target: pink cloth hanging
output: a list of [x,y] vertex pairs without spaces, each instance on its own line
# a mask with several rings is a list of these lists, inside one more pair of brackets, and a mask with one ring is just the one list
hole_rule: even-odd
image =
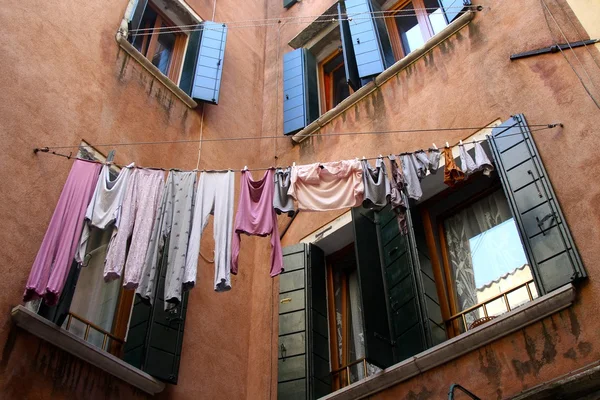
[[234,225],[234,231],[232,245],[231,274],[238,274],[238,260],[240,249],[241,234],[264,236],[271,235],[271,243],[272,247],[270,276],[274,277],[283,271],[283,259],[276,215],[273,207],[274,185],[274,169],[268,169],[261,180],[254,181],[249,171],[242,171],[240,186],[240,197]]
[[63,189],[30,273],[23,298],[24,302],[43,297],[48,305],[55,305],[58,301],[63,288],[80,239],[86,210],[94,191],[101,168],[100,164],[75,159]]

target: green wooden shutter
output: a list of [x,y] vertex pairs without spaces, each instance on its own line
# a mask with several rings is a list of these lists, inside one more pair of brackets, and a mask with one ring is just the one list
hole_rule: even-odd
[[283,126],[285,135],[293,134],[300,130],[319,117],[316,63],[314,56],[306,49],[300,48],[287,53],[283,57]]
[[190,33],[188,40],[187,47],[184,60],[179,83],[179,87],[187,94],[191,97],[197,61],[202,33],[201,29],[202,25],[197,25],[194,31]]
[[377,229],[375,221],[375,212],[362,207],[352,208],[352,217],[355,240],[356,259],[359,283],[362,296],[364,329],[365,354],[368,361],[381,368],[385,368],[393,364],[393,345],[390,335],[390,330],[382,271],[378,244]]
[[348,21],[345,17],[346,11],[342,1],[337,4],[338,10],[338,17],[340,29],[340,33],[346,78],[348,83],[354,91],[358,90],[361,86],[361,82],[358,75],[358,71],[354,49],[352,42],[352,38]]
[[471,4],[471,0],[439,0],[444,10],[448,23],[452,22],[455,19],[461,14],[465,7]]
[[360,78],[370,78],[365,81],[367,81],[383,71],[393,63],[393,56],[385,24],[381,18],[372,18],[373,13],[379,10],[377,6],[369,0],[345,0],[347,15],[352,21],[348,21],[358,70],[358,74]]
[[381,258],[384,270],[385,291],[389,306],[389,316],[391,333],[394,346],[394,361],[399,362],[425,350],[433,345],[445,340],[445,332],[441,332],[443,324],[435,289],[435,282],[427,266],[421,266],[419,260],[419,251],[417,247],[410,211],[407,212],[408,224],[408,234],[404,235],[399,232],[398,222],[395,214],[388,206],[378,213],[379,231],[379,241],[382,254]]
[[168,312],[164,310],[164,291],[166,268],[166,258],[162,257],[159,273],[160,277],[156,295],[152,306],[142,301],[140,297],[136,295],[126,342],[124,348],[124,360],[130,364],[165,382],[177,384],[187,306],[189,293],[184,292],[181,304],[172,311]]
[[323,253],[316,246],[301,244],[283,248],[284,271],[280,276],[278,371],[278,400],[301,399],[315,399],[331,392],[331,383],[329,373],[329,358],[325,266]]
[[542,293],[547,293],[564,285],[587,276],[581,260],[538,152],[535,144],[523,115],[518,114],[492,130],[490,142],[494,158],[503,187],[514,217],[532,269],[538,290]]

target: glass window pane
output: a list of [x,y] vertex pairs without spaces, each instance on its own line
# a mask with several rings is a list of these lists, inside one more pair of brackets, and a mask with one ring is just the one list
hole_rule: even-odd
[[[172,33],[162,33],[158,36],[158,40],[157,47],[155,53],[152,57],[152,62],[163,74],[167,75],[175,43],[176,36]],[[162,28],[166,27],[164,24]]]
[[396,17],[395,18],[400,35],[405,54],[405,55],[424,45],[424,40],[418,22],[412,2],[397,12]]
[[[513,288],[532,280],[532,273],[522,246],[515,223],[503,193],[499,190],[455,214],[444,221],[445,234],[457,306],[461,311],[491,299]],[[527,290],[525,289],[512,294],[509,300],[512,308],[529,301]],[[502,299],[488,307],[488,315],[496,315],[506,311]],[[469,313],[466,317],[468,327],[479,318],[484,318],[483,308],[474,313]]]
[[445,18],[443,10],[437,0],[425,0],[425,6],[427,10],[429,20],[433,28],[434,34],[437,34],[447,26],[446,18]]

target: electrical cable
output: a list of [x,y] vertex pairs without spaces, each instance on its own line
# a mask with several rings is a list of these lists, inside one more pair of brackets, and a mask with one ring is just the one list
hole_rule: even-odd
[[[181,169],[175,168],[167,169],[163,168],[136,166],[119,165],[112,162],[105,162],[94,160],[90,160],[78,159],[87,162],[105,165],[113,165],[120,168],[130,168],[147,169],[168,171],[182,171]],[[48,147],[34,149],[34,154],[40,152],[55,155],[69,159],[74,158],[71,154],[67,155],[55,152]],[[562,124],[551,124],[547,125],[540,125],[543,126],[536,129],[530,129],[531,134],[532,133],[553,128],[558,126],[562,127]],[[195,172],[201,171],[206,172],[217,172],[236,171],[236,169],[201,169],[203,170],[194,169]],[[239,171],[264,171],[276,168],[283,168],[281,167],[272,167],[239,169]],[[474,140],[462,143],[465,145],[485,142],[489,140],[488,139]],[[362,160],[374,160],[382,158],[378,156],[376,157],[370,157],[356,158]],[[511,133],[503,135],[503,138],[523,134],[519,132],[520,133]],[[410,152],[403,152],[401,155],[414,153],[423,151],[425,150],[420,149]],[[501,133],[517,125],[515,124],[505,128]],[[486,126],[486,127],[479,129],[491,129],[495,127]],[[530,127],[539,125],[527,125]],[[89,145],[91,147],[96,147],[95,145]],[[73,148],[70,145],[69,148]]]
[[579,29],[576,25],[571,18],[569,14],[565,9],[562,3],[559,3],[559,7],[560,7],[563,13],[567,18],[571,25],[572,25],[584,47],[598,68],[600,69],[600,65],[598,61],[594,56],[590,50],[583,35],[581,33]]

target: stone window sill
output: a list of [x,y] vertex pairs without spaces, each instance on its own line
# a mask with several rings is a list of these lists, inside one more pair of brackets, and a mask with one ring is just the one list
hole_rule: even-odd
[[98,348],[56,325],[21,305],[13,308],[11,312],[12,319],[17,326],[50,343],[75,356],[132,385],[147,393],[153,395],[164,390],[166,385],[144,372],[130,365],[113,355]]
[[521,329],[572,305],[575,300],[575,289],[572,284],[568,284],[548,294],[538,298],[470,331],[446,341],[411,358],[390,367],[372,376],[348,386],[320,399],[322,400],[351,400],[364,398],[405,381],[415,376],[439,366]]
[[145,57],[130,43],[124,37],[117,33],[116,40],[120,47],[168,89],[184,103],[190,108],[195,108],[199,105],[171,80],[163,74],[157,67],[152,64],[152,62]]
[[322,115],[303,129],[292,136],[292,140],[298,144],[317,132],[321,128],[374,91],[403,70],[424,56],[441,43],[457,32],[469,23],[473,19],[476,12],[469,10],[448,25],[440,32],[428,40],[425,44],[397,62],[381,73],[372,81],[361,87],[360,89],[353,93],[335,107]]

